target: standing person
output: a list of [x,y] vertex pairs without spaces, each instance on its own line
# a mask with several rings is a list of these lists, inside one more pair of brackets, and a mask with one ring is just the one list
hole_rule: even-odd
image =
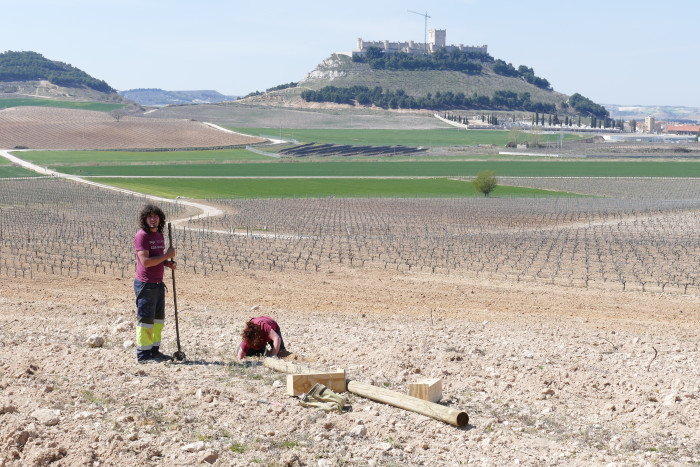
[[280,327],[272,318],[265,316],[250,319],[242,333],[242,341],[238,348],[237,358],[241,360],[247,356],[260,356],[265,355],[268,342],[271,348],[268,356],[277,356],[280,351],[286,351],[285,346],[282,339]]
[[169,248],[166,252],[163,231],[166,216],[160,208],[149,203],[141,211],[139,215],[139,229],[134,238],[134,246],[136,257],[136,276],[134,282],[134,289],[136,297],[137,313],[136,342],[138,363],[172,360],[171,356],[160,353],[161,333],[163,328],[165,315],[165,286],[163,282],[164,265],[175,271],[177,263],[171,259],[175,256],[175,248]]

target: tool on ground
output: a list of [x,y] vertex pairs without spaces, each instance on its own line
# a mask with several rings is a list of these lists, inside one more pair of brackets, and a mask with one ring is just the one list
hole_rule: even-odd
[[302,395],[299,404],[304,407],[315,407],[327,412],[334,411],[338,411],[342,412],[343,408],[346,403],[346,398],[335,393],[324,385],[320,383],[316,383],[307,393]]
[[[172,275],[172,289],[174,305],[174,309],[175,325],[176,333],[177,351],[173,355],[173,359],[179,361],[184,361],[186,358],[185,353],[181,349],[179,334],[178,314],[177,309],[176,285],[175,278],[175,270],[171,269]],[[169,247],[172,248],[173,242],[171,223],[169,221],[168,225],[169,243]]]

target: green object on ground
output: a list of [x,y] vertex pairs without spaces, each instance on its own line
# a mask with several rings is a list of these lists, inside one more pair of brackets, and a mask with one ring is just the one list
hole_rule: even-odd
[[301,397],[299,404],[304,407],[314,407],[328,412],[336,410],[341,412],[346,402],[346,398],[334,392],[322,384],[316,383],[309,391]]

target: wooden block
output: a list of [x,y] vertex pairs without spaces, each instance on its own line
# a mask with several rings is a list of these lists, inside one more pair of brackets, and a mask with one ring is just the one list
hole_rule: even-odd
[[439,402],[442,396],[442,379],[427,379],[412,383],[409,384],[409,395],[423,400],[427,400],[433,402]]
[[306,393],[317,383],[324,385],[334,392],[346,392],[346,381],[344,369],[340,369],[335,372],[327,373],[293,374],[287,375],[287,394],[293,396],[297,396]]

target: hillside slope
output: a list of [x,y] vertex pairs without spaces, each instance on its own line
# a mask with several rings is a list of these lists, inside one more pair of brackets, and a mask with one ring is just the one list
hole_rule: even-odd
[[334,54],[322,62],[299,83],[298,88],[316,90],[329,85],[341,87],[364,86],[371,88],[377,86],[394,91],[401,88],[410,96],[424,96],[431,93],[450,91],[454,93],[462,92],[467,95],[475,94],[492,96],[495,91],[511,91],[519,94],[526,92],[530,93],[532,101],[559,105],[569,97],[564,94],[539,88],[518,78],[502,76],[494,73],[490,67],[484,66],[480,74],[470,75],[456,71],[433,70],[425,71],[405,71],[375,70],[370,68],[369,64],[354,62],[349,56]]
[[87,88],[106,93],[112,93],[117,92],[103,80],[100,80],[73,66],[59,61],[50,60],[35,52],[27,51],[18,52],[8,51],[0,54],[0,82],[27,81],[37,81],[46,80],[56,85],[66,87]]
[[38,80],[40,81],[7,82],[0,82],[0,98],[14,98],[24,96],[45,98],[61,100],[106,102],[117,103],[130,104],[130,101],[116,93],[106,93],[87,88],[74,88],[55,85],[46,80]]
[[19,52],[7,51],[0,54],[0,97],[15,97],[22,96],[45,97],[56,99],[123,103],[128,104],[127,100],[118,95],[116,91],[104,81],[91,76],[82,70],[65,63],[48,59],[39,53],[27,51]]

